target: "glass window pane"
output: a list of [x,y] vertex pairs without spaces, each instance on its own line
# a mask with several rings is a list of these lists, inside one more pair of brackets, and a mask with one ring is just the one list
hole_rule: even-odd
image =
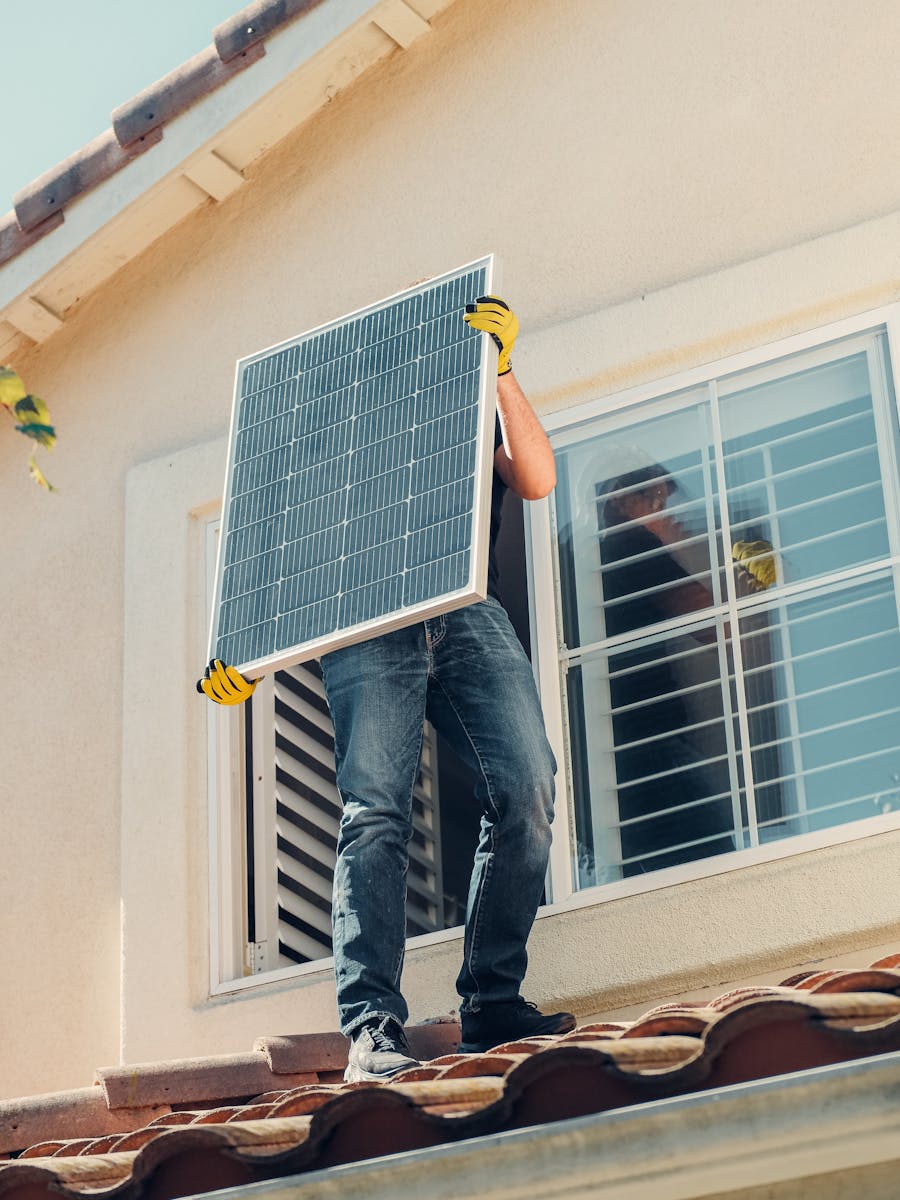
[[721,681],[729,675],[721,670],[722,627],[714,622],[693,627],[691,631],[648,638],[608,655],[595,654],[568,672],[568,696],[572,741],[579,886],[588,886],[726,852],[736,847],[733,796],[739,791],[733,752],[729,753],[732,706]]
[[741,621],[744,681],[749,716],[756,808],[761,842],[819,830],[900,808],[900,636],[897,601],[892,577],[886,576],[864,584],[831,589],[827,593],[787,603],[774,603],[763,613]]
[[632,418],[633,423],[605,430],[599,424],[584,441],[557,450],[558,482],[555,499],[565,641],[570,648],[585,646],[705,608],[720,601],[718,571],[710,573],[711,528],[714,524],[712,473],[709,450],[709,411],[704,392],[700,402],[682,398],[678,411]]
[[801,370],[786,368],[783,376],[741,386],[754,375],[738,377],[722,390],[720,408],[731,542],[764,540],[774,544],[778,584],[793,584],[874,561],[890,553],[867,353],[861,352]]

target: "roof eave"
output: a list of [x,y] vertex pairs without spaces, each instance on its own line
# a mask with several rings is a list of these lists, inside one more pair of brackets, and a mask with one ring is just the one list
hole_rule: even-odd
[[[280,7],[291,10],[287,24],[274,26],[274,35],[262,41],[270,26],[253,23],[253,14],[272,17],[272,0],[260,0],[215,30],[217,43],[114,112],[112,128],[15,196],[16,209],[0,221],[0,358],[23,338],[40,343],[61,328],[70,307],[193,210],[211,199],[222,200],[243,183],[245,167],[323,106],[340,89],[388,53],[406,47],[430,29],[427,19],[453,0],[316,0],[288,0]],[[182,104],[177,111],[165,108],[167,95],[178,95]]]

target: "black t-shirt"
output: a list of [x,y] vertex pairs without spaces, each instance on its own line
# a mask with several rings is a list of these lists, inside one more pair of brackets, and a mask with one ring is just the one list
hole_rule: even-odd
[[[658,538],[641,524],[618,531],[608,532],[601,543],[606,630],[610,637],[634,631],[668,619],[674,614],[665,606],[671,597],[671,588],[653,589],[686,581],[690,577]],[[669,648],[665,642],[648,645],[638,645],[610,654],[611,698],[614,708],[640,705],[614,717],[617,742],[629,741],[682,727],[688,718],[668,658]]]
[[604,568],[603,579],[607,636],[614,636],[635,630],[670,618],[674,614],[665,607],[671,596],[671,589],[652,591],[666,584],[676,584],[687,580],[689,575],[653,533],[642,525],[635,525],[618,532],[614,530],[606,534],[601,545],[601,554]]
[[[499,601],[499,569],[497,561],[496,547],[501,521],[503,503],[507,487],[494,467],[492,479],[492,487],[488,574],[488,594]],[[495,421],[494,454],[502,444],[502,434],[498,416]]]

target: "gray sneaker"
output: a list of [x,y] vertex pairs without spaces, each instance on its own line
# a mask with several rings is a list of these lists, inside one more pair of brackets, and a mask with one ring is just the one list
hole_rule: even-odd
[[404,1029],[396,1020],[390,1017],[383,1017],[363,1025],[353,1031],[344,1078],[345,1082],[383,1081],[408,1068],[419,1065],[418,1061],[412,1057]]

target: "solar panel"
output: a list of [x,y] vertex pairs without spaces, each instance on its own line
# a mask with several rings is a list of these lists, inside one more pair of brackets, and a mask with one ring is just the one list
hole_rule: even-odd
[[209,654],[255,677],[485,597],[496,391],[496,351],[490,338],[470,329],[462,319],[466,303],[494,289],[494,257],[489,256],[238,362]]

